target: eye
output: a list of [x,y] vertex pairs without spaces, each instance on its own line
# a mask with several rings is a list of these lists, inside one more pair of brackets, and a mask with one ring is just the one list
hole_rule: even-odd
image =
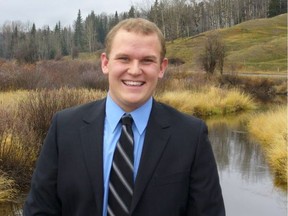
[[142,62],[144,64],[150,64],[156,61],[153,60],[155,59],[148,58],[147,59],[143,59]]
[[129,58],[125,56],[121,56],[116,59],[119,60],[121,62],[125,63],[129,61]]

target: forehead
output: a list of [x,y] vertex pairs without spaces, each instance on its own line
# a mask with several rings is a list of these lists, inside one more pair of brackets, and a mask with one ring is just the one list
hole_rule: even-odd
[[112,40],[111,47],[111,51],[117,52],[118,49],[122,49],[134,47],[136,52],[137,51],[136,49],[148,49],[160,52],[161,48],[161,44],[159,39],[156,33],[145,34],[140,32],[136,32],[123,30],[121,28],[115,35],[114,39]]

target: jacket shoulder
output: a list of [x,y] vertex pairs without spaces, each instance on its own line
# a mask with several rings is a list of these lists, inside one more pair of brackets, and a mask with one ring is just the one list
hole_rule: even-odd
[[57,116],[57,119],[61,122],[70,123],[72,124],[73,122],[88,119],[92,119],[96,117],[100,113],[104,115],[105,109],[105,104],[106,98],[102,99],[83,104],[67,108],[56,112],[55,117]]

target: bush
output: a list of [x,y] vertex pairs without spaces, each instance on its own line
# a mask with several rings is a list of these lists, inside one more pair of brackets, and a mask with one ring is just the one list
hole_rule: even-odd
[[16,63],[11,61],[7,61],[0,65],[0,90],[2,91],[23,89],[28,90],[45,89],[52,89],[64,87],[79,88],[90,88],[102,90],[108,90],[108,84],[107,79],[102,72],[99,61],[92,62],[90,61],[64,61],[43,61],[36,64],[24,64],[20,65]]
[[41,90],[27,92],[26,95],[19,99],[18,103],[13,105],[13,109],[10,105],[0,106],[0,170],[4,171],[10,177],[23,189],[27,188],[30,183],[32,173],[41,147],[47,132],[51,123],[51,119],[56,112],[65,108],[77,105],[100,98],[104,97],[105,92],[80,89],[61,88],[52,90],[45,89]]
[[218,81],[221,87],[229,88],[233,88],[236,87],[247,93],[251,94],[253,96],[263,102],[270,100],[276,95],[279,94],[287,94],[287,79],[268,78],[258,77],[242,77],[235,75],[224,75],[218,77]]
[[41,79],[41,77],[39,73],[37,73],[36,69],[36,65],[32,64],[25,64],[21,65],[14,63],[16,62],[10,62],[8,61],[6,62],[0,66],[0,90],[3,91],[21,89],[26,89],[28,90],[37,88],[38,84]]
[[14,179],[17,184],[23,187],[27,186],[31,178],[32,168],[36,159],[36,154],[38,147],[34,145],[31,145],[31,143],[38,143],[35,138],[34,134],[29,131],[25,124],[25,122],[21,121],[16,117],[14,112],[8,111],[0,108],[0,117],[1,121],[0,128],[0,170],[5,172]]
[[56,112],[65,108],[70,107],[81,104],[86,102],[91,101],[104,96],[104,93],[99,91],[93,91],[81,89],[76,89],[62,88],[58,90],[47,90],[47,89],[29,92],[28,96],[19,103],[18,117],[22,122],[26,122],[26,126],[28,130],[34,133],[37,139],[40,143],[35,144],[37,145],[42,143],[45,137],[51,122],[53,116]]

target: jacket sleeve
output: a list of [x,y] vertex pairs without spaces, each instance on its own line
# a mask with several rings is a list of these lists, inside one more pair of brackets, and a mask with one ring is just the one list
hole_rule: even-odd
[[208,130],[206,125],[202,122],[199,139],[194,162],[193,162],[190,174],[189,199],[187,211],[187,216],[225,216],[225,210],[224,203],[221,190],[217,168],[215,160],[210,142],[208,138]]
[[57,179],[58,161],[57,138],[57,113],[52,121],[51,125],[45,140],[39,157],[37,163],[32,179],[30,191],[27,198],[25,203],[23,212],[24,216],[28,216],[41,215],[43,216],[48,215],[61,215],[60,205],[61,206],[60,201],[57,196]]

